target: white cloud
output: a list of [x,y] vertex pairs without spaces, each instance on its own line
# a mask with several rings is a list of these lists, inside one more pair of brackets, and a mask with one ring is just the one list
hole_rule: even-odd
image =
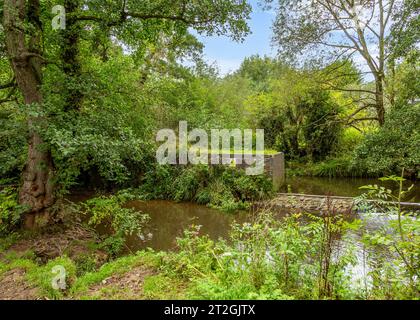
[[241,65],[242,61],[241,59],[222,59],[218,58],[220,59],[208,59],[209,64],[210,63],[215,62],[219,69],[221,75],[224,76],[230,73],[234,72],[239,69],[240,65]]

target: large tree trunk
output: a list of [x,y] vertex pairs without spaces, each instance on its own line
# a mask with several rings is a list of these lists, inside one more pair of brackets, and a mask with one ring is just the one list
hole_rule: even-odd
[[20,190],[19,197],[19,203],[28,207],[29,211],[25,216],[25,228],[32,229],[41,226],[49,222],[50,216],[49,208],[54,204],[55,200],[52,180],[53,178],[53,167],[50,152],[42,148],[43,142],[37,131],[32,131],[30,135],[28,158],[23,176],[23,183]]
[[[42,95],[40,91],[42,62],[40,55],[40,41],[39,0],[28,0],[28,11],[25,6],[25,0],[4,0],[4,28],[7,51],[16,79],[19,88],[27,105],[42,104]],[[37,131],[37,126],[43,122],[42,118],[31,117],[28,121],[29,128],[28,157],[23,176],[23,180],[19,196],[20,204],[28,207],[28,212],[25,216],[25,227],[33,229],[49,221],[48,210],[54,202],[54,197],[52,180],[53,174],[53,167],[50,152],[43,144],[42,138]],[[23,25],[30,23],[32,32],[25,32]]]
[[384,94],[384,90],[383,81],[382,77],[377,77],[376,82],[376,109],[379,125],[382,126],[385,124],[385,115]]

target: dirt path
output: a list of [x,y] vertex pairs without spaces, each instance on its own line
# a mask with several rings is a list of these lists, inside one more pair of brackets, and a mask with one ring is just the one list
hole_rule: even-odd
[[[98,241],[94,233],[78,224],[69,227],[63,227],[53,231],[44,232],[30,238],[24,238],[18,241],[5,251],[0,254],[0,262],[7,264],[10,263],[8,256],[10,253],[15,257],[24,257],[28,252],[32,252],[35,256],[34,261],[41,266],[50,260],[64,255],[64,254],[75,261],[80,257],[87,255],[94,257],[98,267],[108,261],[108,255],[102,251],[98,250],[91,250],[90,245]],[[30,300],[43,298],[38,290],[29,283],[26,279],[26,271],[22,268],[15,268],[0,275],[0,300]]]
[[25,279],[25,270],[21,269],[14,269],[7,272],[2,276],[0,278],[0,300],[32,300],[39,299],[40,297],[38,290],[30,285]]
[[[90,253],[89,244],[97,241],[94,234],[90,231],[78,225],[74,225],[74,226],[53,232],[45,232],[32,239],[22,239],[10,247],[6,252],[13,252],[19,255],[31,250],[39,260],[45,263],[49,260],[56,258],[65,254],[71,258]],[[106,254],[102,252],[98,252],[101,256],[102,261],[107,259]]]
[[102,281],[102,283],[92,286],[84,297],[87,298],[114,299],[132,300],[136,300],[144,298],[143,291],[143,285],[146,277],[157,274],[153,270],[142,267],[137,267],[124,274],[118,275],[114,275]]

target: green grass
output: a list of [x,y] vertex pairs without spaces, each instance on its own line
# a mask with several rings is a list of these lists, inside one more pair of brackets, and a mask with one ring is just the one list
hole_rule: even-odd
[[76,267],[75,263],[69,258],[65,256],[50,260],[46,265],[39,265],[34,261],[35,257],[30,252],[23,254],[23,257],[18,257],[15,253],[10,253],[4,257],[5,262],[0,262],[0,278],[7,272],[14,269],[20,269],[25,271],[25,279],[29,284],[38,289],[41,296],[51,299],[60,299],[64,297],[64,292],[52,289],[52,281],[55,275],[52,272],[53,267],[58,265],[64,267],[66,272],[66,281],[70,286],[75,279]]
[[37,266],[35,262],[29,259],[25,258],[15,258],[10,255],[9,254],[6,258],[7,262],[0,262],[0,278],[7,272],[14,269],[22,269],[26,271],[34,270]]
[[[164,272],[158,274],[158,271],[165,253],[157,253],[149,251],[142,251],[132,255],[119,258],[105,264],[96,271],[89,272],[78,277],[77,271],[78,267],[77,263],[66,256],[59,257],[49,261],[44,265],[40,265],[36,262],[36,258],[33,253],[28,251],[27,253],[17,255],[14,251],[4,255],[0,265],[0,279],[9,271],[15,269],[20,269],[25,271],[25,280],[32,286],[38,290],[40,298],[45,297],[56,300],[68,298],[75,299],[99,299],[112,297],[112,299],[125,299],[130,296],[130,290],[125,291],[118,288],[106,287],[100,288],[95,295],[88,295],[89,289],[96,285],[100,285],[102,281],[113,276],[123,275],[137,267],[145,268],[145,270],[150,269],[151,274],[145,276],[141,295],[135,298],[146,299],[183,299],[185,290],[185,282]],[[56,275],[51,270],[56,266],[63,266],[66,272],[66,279],[67,289],[63,291],[53,289],[52,284],[53,279]]]
[[[70,295],[75,298],[83,300],[92,299],[100,299],[103,297],[115,299],[125,299],[129,294],[129,290],[126,292],[117,288],[109,287],[101,288],[98,292],[93,295],[87,295],[89,288],[98,284],[111,276],[122,275],[139,266],[153,270],[158,270],[162,263],[162,259],[167,253],[157,253],[149,251],[140,251],[134,255],[123,257],[103,265],[98,271],[89,273],[77,279],[70,290]],[[135,298],[148,299],[180,299],[184,298],[185,287],[185,282],[173,276],[163,273],[153,274],[144,277],[143,291],[140,296]]]
[[53,279],[57,274],[52,273],[53,267],[60,266],[64,267],[66,274],[66,280],[67,286],[71,286],[75,280],[76,276],[76,265],[71,259],[66,256],[63,256],[49,261],[46,265],[42,266],[37,266],[28,270],[27,274],[27,278],[31,284],[35,285],[36,287],[40,289],[41,293],[51,299],[61,299],[65,296],[65,292],[53,289],[52,284]]
[[138,266],[143,266],[152,268],[156,268],[159,264],[159,255],[153,254],[149,252],[142,251],[134,255],[130,256],[123,257],[113,261],[105,264],[97,271],[88,273],[81,277],[76,280],[71,289],[70,294],[78,296],[83,296],[88,290],[90,286],[101,283],[105,279],[115,275],[123,274]]
[[175,277],[171,277],[162,273],[157,275],[152,275],[145,278],[143,287],[144,293],[144,298],[148,299],[159,300],[174,300],[185,299],[185,283],[179,279]]

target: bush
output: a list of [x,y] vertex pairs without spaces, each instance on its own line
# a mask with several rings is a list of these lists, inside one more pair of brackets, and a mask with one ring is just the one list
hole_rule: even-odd
[[349,246],[344,247],[343,242],[337,239],[337,234],[344,234],[348,228],[357,228],[359,222],[349,223],[338,216],[327,215],[323,217],[307,216],[308,222],[303,224],[299,215],[288,217],[280,221],[273,219],[270,214],[263,213],[254,223],[246,223],[242,225],[234,225],[229,242],[220,241],[214,242],[207,236],[199,236],[200,227],[194,226],[185,232],[184,237],[178,240],[179,252],[168,256],[164,262],[164,269],[169,273],[176,273],[179,277],[191,280],[192,284],[189,289],[189,298],[196,299],[280,299],[349,298],[354,296],[349,285],[349,276],[344,273],[346,267],[354,263],[353,249]]
[[395,107],[388,116],[385,125],[376,132],[368,135],[362,145],[357,148],[353,157],[354,164],[364,169],[370,173],[380,175],[395,174],[399,174],[404,167],[408,175],[412,177],[419,176],[420,162],[420,104]]
[[89,215],[89,225],[94,226],[104,225],[110,227],[111,231],[111,236],[110,236],[102,242],[102,247],[106,249],[111,256],[115,256],[123,249],[125,242],[125,238],[134,234],[140,234],[143,226],[148,220],[149,216],[131,209],[122,207],[131,197],[129,194],[123,191],[115,195],[107,197],[106,196],[102,196],[88,200],[82,206],[85,214]]
[[167,199],[177,201],[191,201],[226,211],[231,211],[249,208],[251,202],[260,200],[270,195],[273,189],[272,182],[264,176],[247,176],[244,171],[222,166],[207,166],[203,165],[187,167],[163,166],[158,166],[145,174],[142,185],[138,191],[141,197],[145,199]]

